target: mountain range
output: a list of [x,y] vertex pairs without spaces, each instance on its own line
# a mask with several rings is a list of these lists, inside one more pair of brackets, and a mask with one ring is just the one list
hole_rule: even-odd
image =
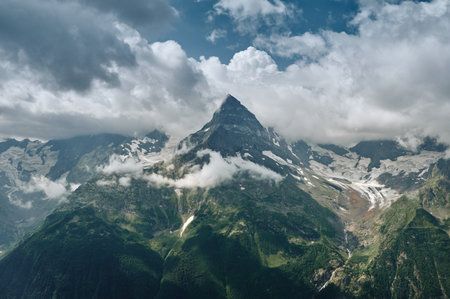
[[450,200],[450,161],[447,157],[448,146],[428,136],[414,150],[392,140],[363,141],[349,148],[331,144],[310,144],[304,141],[288,142],[271,128],[266,128],[234,97],[228,96],[209,122],[198,131],[177,142],[158,130],[139,138],[108,134],[78,137],[47,142],[10,139],[0,144],[0,298],[448,298],[450,294]]

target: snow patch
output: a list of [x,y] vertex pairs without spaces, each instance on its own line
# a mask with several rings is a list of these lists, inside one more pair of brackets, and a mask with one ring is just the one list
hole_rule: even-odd
[[70,185],[70,191],[73,192],[77,190],[81,185],[82,184],[78,184],[72,183]]
[[292,147],[289,145],[288,146],[288,150],[290,151],[292,155],[296,157],[296,158],[300,160],[300,159],[293,151]]
[[296,179],[296,180],[301,181],[303,180],[298,176],[292,174],[290,175]]
[[253,157],[249,152],[248,154],[247,152],[243,154],[243,157],[246,158],[253,158]]
[[284,165],[289,166],[288,162],[283,159],[280,157],[274,154],[270,151],[263,151],[262,154],[268,157],[278,163]]
[[185,230],[194,219],[194,215],[193,215],[189,217],[183,225],[180,232],[180,238],[181,238]]
[[315,172],[334,184],[344,189],[352,189],[360,193],[360,195],[371,203],[370,210],[378,205],[381,208],[387,207],[400,196],[396,191],[386,187],[377,181],[378,177],[384,173],[391,173],[393,176],[401,174],[407,175],[411,173],[420,173],[419,177],[423,176],[428,170],[429,165],[435,162],[444,156],[444,153],[426,151],[422,151],[421,154],[400,156],[394,161],[388,159],[380,161],[380,166],[377,168],[373,168],[369,173],[368,168],[371,159],[360,157],[354,153],[349,153],[344,156],[338,155],[330,151],[326,151],[332,158],[334,162],[327,166],[312,160],[310,162],[311,167]]

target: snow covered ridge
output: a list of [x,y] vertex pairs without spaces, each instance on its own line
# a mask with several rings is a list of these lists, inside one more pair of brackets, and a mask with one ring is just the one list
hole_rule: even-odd
[[[2,175],[1,180],[0,193],[6,196],[11,204],[16,208],[29,210],[39,205],[40,200],[63,200],[67,195],[76,190],[79,185],[100,172],[99,166],[105,158],[116,153],[122,153],[122,157],[150,157],[153,151],[159,151],[167,139],[164,134],[152,132],[149,136],[153,134],[155,138],[146,136],[142,138],[133,138],[124,136],[103,134],[98,135],[80,136],[66,139],[43,142],[38,140],[32,141],[26,139],[21,141],[10,139],[0,143],[0,171]],[[76,150],[72,149],[76,144]],[[54,206],[59,202],[55,201]]]
[[262,154],[270,158],[276,162],[282,165],[290,166],[289,165],[291,164],[292,166],[292,160],[289,164],[288,161],[274,154],[270,151],[263,151]]
[[419,154],[399,156],[395,161],[388,159],[380,160],[380,166],[372,168],[369,172],[370,158],[361,157],[354,153],[350,152],[343,156],[335,154],[334,152],[320,148],[313,148],[322,154],[326,154],[332,158],[332,163],[325,165],[313,160],[310,161],[310,168],[331,183],[345,189],[356,191],[372,204],[369,209],[377,207],[382,208],[387,207],[401,195],[396,191],[387,187],[379,182],[379,177],[384,174],[389,174],[393,176],[406,176],[412,173],[417,174],[418,180],[425,180],[424,176],[428,171],[430,165],[445,157],[446,152],[421,151]]

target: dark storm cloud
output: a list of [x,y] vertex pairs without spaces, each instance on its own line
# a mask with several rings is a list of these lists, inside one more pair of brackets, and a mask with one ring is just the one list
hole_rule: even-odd
[[[8,135],[15,137],[30,137],[30,132],[34,132],[31,137],[45,140],[48,139],[66,138],[77,135],[82,135],[102,133],[118,133],[129,134],[129,132],[124,130],[120,126],[116,119],[103,119],[101,120],[93,118],[88,115],[69,113],[64,112],[56,113],[51,113],[33,114],[18,106],[10,108],[0,107],[0,127],[4,128],[8,128]],[[133,120],[123,120],[126,125],[130,126],[134,125]],[[0,138],[5,137],[4,134],[0,133]],[[69,134],[67,128],[71,128]]]
[[169,21],[175,16],[175,10],[169,5],[167,0],[130,0],[126,1],[120,0],[58,0],[61,2],[77,2],[83,5],[92,7],[103,13],[111,13],[115,15],[123,21],[135,27],[158,27],[162,26]]
[[[69,1],[5,0],[0,2],[0,50],[4,51],[9,60],[24,66],[28,65],[36,71],[42,73],[42,83],[53,88],[84,91],[90,88],[93,79],[98,79],[114,86],[120,85],[117,73],[113,70],[113,66],[134,66],[135,58],[128,45],[117,38],[114,23],[122,17],[128,22],[144,25],[155,24],[166,21],[161,19],[169,14],[170,6],[164,1],[87,1]],[[95,10],[90,6],[96,6]],[[88,2],[90,7],[85,6]],[[100,12],[103,8],[105,13]]]

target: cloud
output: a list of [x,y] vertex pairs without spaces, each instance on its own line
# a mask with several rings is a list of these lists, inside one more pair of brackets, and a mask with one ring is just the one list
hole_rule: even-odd
[[272,3],[267,0],[221,0],[214,5],[215,9],[220,13],[227,13],[231,15],[234,19],[239,20],[249,18],[253,18],[261,16],[276,14],[285,14],[287,9],[284,3],[280,0],[276,0]]
[[41,74],[28,67],[24,67],[8,60],[0,60],[0,77],[3,76],[0,86],[0,135],[19,136],[47,139],[52,138],[64,138],[76,135],[107,132],[131,135],[135,133],[144,134],[155,128],[162,129],[171,135],[181,137],[188,132],[201,127],[215,108],[220,98],[214,98],[209,89],[208,84],[193,59],[188,58],[180,45],[173,41],[149,43],[135,30],[123,24],[115,23],[116,37],[120,42],[126,44],[136,62],[134,67],[115,65],[111,71],[117,74],[121,86],[111,86],[99,80],[92,81],[92,88],[82,93],[67,91],[57,91],[40,84]]
[[[450,143],[450,123],[447,118],[450,113],[450,85],[444,80],[450,76],[450,36],[447,29],[450,25],[450,2],[442,0],[436,0],[429,3],[407,1],[397,5],[385,3],[376,7],[363,7],[353,21],[358,30],[357,34],[352,34],[324,31],[316,35],[309,35],[267,38],[275,42],[271,51],[285,55],[293,54],[290,42],[307,39],[324,40],[311,48],[299,49],[299,54],[315,55],[315,59],[300,59],[282,71],[274,67],[269,55],[252,47],[235,54],[230,64],[223,64],[216,58],[203,59],[199,64],[209,84],[224,93],[229,92],[243,101],[265,125],[273,126],[285,136],[293,140],[301,138],[317,142],[330,142],[349,144],[363,139],[392,138],[420,130],[425,135],[439,135],[444,140]],[[234,67],[239,64],[246,67]]]
[[279,26],[283,24],[285,20],[293,16],[294,6],[291,4],[286,4],[279,0],[270,1],[268,0],[219,0],[214,6],[214,11],[216,15],[228,15],[233,20],[236,25],[236,29],[242,33],[255,33],[259,27],[263,25],[275,26]]
[[24,193],[44,192],[47,197],[43,199],[57,199],[62,197],[67,194],[68,191],[66,190],[67,182],[65,177],[63,177],[57,181],[53,181],[49,179],[44,176],[32,176],[29,183],[21,188]]
[[240,172],[248,172],[253,178],[262,180],[267,179],[278,181],[282,180],[282,176],[264,167],[247,160],[243,160],[240,156],[223,158],[220,153],[209,150],[203,150],[196,153],[199,158],[208,155],[210,160],[208,164],[204,165],[201,169],[193,168],[190,173],[186,174],[183,178],[176,180],[164,177],[157,174],[146,175],[143,177],[152,183],[169,185],[179,188],[193,188],[198,187],[203,188],[210,187],[214,187],[232,179],[234,175]]
[[214,44],[218,39],[221,39],[226,37],[227,32],[224,30],[219,29],[215,29],[205,38],[209,41]]
[[102,14],[107,13],[113,14],[118,19],[132,26],[140,28],[149,26],[149,29],[155,29],[166,24],[169,21],[175,17],[177,13],[175,9],[169,5],[168,0],[154,0],[150,1],[146,0],[130,0],[126,1],[116,0],[57,0],[60,2],[77,2],[84,6],[88,6],[96,9],[98,13]]
[[21,68],[30,68],[30,72],[40,72],[38,83],[43,84],[52,89],[85,91],[90,88],[93,80],[98,80],[112,86],[119,86],[120,82],[115,66],[125,66],[132,67],[136,63],[134,55],[127,44],[117,38],[117,31],[113,23],[121,21],[135,25],[151,27],[155,31],[166,23],[173,14],[173,10],[165,0],[150,1],[136,0],[127,2],[98,0],[92,1],[76,0],[5,0],[0,2],[0,54],[7,61],[13,61]]
[[[80,62],[92,61],[98,75],[86,77],[91,87],[82,93],[67,89],[55,89],[50,82],[57,82],[55,70],[42,61],[56,59],[60,50],[42,54],[41,62],[31,63],[26,50],[44,33],[36,31],[36,38],[7,35],[10,31],[0,26],[1,51],[0,60],[0,135],[48,139],[84,134],[105,132],[126,134],[145,133],[157,127],[172,135],[183,137],[202,127],[227,93],[231,93],[242,101],[267,126],[273,126],[283,135],[291,140],[304,139],[315,142],[349,144],[365,139],[402,137],[412,132],[441,137],[442,141],[450,142],[450,86],[447,81],[450,76],[450,3],[444,0],[434,0],[429,3],[405,1],[399,4],[369,1],[361,4],[360,12],[352,21],[356,34],[322,31],[317,33],[258,36],[253,46],[234,54],[230,62],[222,62],[215,56],[198,60],[188,57],[181,46],[175,41],[149,42],[137,31],[123,22],[117,21],[117,11],[98,15],[99,28],[90,18],[79,28],[88,28],[112,43],[80,42],[95,48],[86,54],[89,58]],[[55,9],[61,12],[59,19],[64,17],[70,5],[81,10],[81,16],[90,15],[97,7],[86,8],[77,2],[58,2]],[[36,4],[35,0],[6,1],[0,4],[4,9],[27,7]],[[294,57],[298,60],[284,69],[280,68],[271,56]],[[112,54],[99,66],[95,56],[110,48]],[[53,2],[43,1],[34,18],[43,18],[43,10]],[[77,59],[67,64],[69,74],[77,74]],[[1,20],[7,24],[13,24],[5,10],[0,9]],[[76,50],[73,57],[84,57],[82,48]],[[133,59],[117,63],[122,54]],[[59,27],[67,31],[66,21]],[[57,29],[49,28],[51,34]],[[58,18],[50,15],[49,20]]]
[[279,35],[279,34],[268,36],[270,37],[259,35],[254,41],[254,46],[268,50],[272,54],[282,57],[292,58],[297,56],[305,56],[309,58],[316,59],[327,52],[325,39],[319,35],[313,34],[307,32],[299,36]]
[[[145,179],[153,184],[160,185],[167,185],[178,188],[194,188],[199,187],[201,188],[214,187],[231,180],[235,174],[242,172],[246,172],[255,179],[263,180],[267,179],[276,181],[280,181],[283,177],[277,173],[264,167],[247,160],[242,159],[240,156],[223,158],[220,153],[209,150],[202,150],[197,153],[198,157],[209,156],[209,163],[202,166],[196,165],[192,166],[187,174],[183,177],[179,179],[168,178],[156,173],[146,174],[143,171],[145,165],[131,158],[127,159],[123,161],[118,158],[112,158],[109,164],[101,169],[105,174],[118,174],[123,176],[118,181],[120,185],[127,187],[130,183],[131,178]],[[118,184],[116,180],[102,179],[96,183],[101,186],[112,185]]]
[[273,59],[269,56],[266,52],[258,50],[253,47],[249,47],[247,50],[236,53],[232,58],[227,66],[227,71],[229,71],[231,75],[236,74],[239,76],[239,74],[246,73],[250,76],[249,79],[256,79],[264,77],[264,75],[269,75],[277,73],[277,66]]
[[121,174],[127,174],[129,173],[138,175],[138,174],[142,173],[144,165],[138,161],[133,158],[123,159],[119,156],[115,155],[111,155],[110,159],[108,164],[97,168],[97,171],[110,175],[114,173]]
[[120,185],[124,187],[129,187],[131,184],[131,178],[129,177],[121,177],[118,182],[119,182]]
[[422,136],[422,133],[418,131],[412,131],[414,132],[409,132],[407,133],[403,136],[399,136],[396,140],[401,146],[409,150],[414,152],[417,151],[418,147],[423,143],[424,136]]
[[6,0],[0,2],[0,19],[2,23],[0,27],[0,43],[3,57],[18,64],[20,68],[29,67],[32,72],[37,71],[41,73],[40,83],[54,88],[71,89],[83,91],[90,88],[92,80],[97,79],[112,85],[119,85],[118,74],[109,68],[114,64],[131,66],[135,64],[134,57],[128,46],[117,39],[111,21],[107,16],[95,14],[90,10],[71,2],[64,3],[48,0],[41,1],[31,0]]
[[97,181],[96,180],[96,184],[99,186],[103,186],[101,187],[108,186],[113,186],[117,184],[117,181],[114,179],[110,180],[106,180],[102,179]]
[[183,178],[175,182],[175,185],[179,187],[201,187],[216,186],[225,181],[231,180],[234,175],[239,172],[249,172],[250,175],[256,179],[269,179],[279,181],[283,178],[280,175],[264,167],[247,160],[243,160],[240,156],[235,157],[223,158],[220,153],[208,150],[202,150],[197,153],[197,156],[202,157],[206,155],[210,156],[210,162],[201,168],[201,170],[190,173]]

